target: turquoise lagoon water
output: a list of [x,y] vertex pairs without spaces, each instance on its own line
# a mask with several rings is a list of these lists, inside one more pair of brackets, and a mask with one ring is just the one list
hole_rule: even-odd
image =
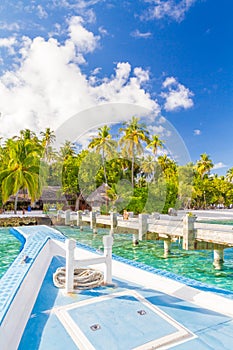
[[8,228],[0,228],[0,278],[1,278],[3,274],[19,253],[21,245],[21,243],[11,234],[10,233]]
[[[171,249],[171,253],[168,258],[164,258],[163,241],[141,241],[138,246],[132,246],[132,235],[124,234],[115,234],[114,237],[113,254],[135,261],[143,263],[150,266],[164,270],[196,280],[222,288],[233,291],[233,248],[225,249],[224,252],[224,257],[225,261],[221,271],[213,269],[213,253],[211,250],[199,251],[186,251],[182,249],[182,244],[177,242],[172,244]],[[102,241],[103,235],[109,231],[99,229],[98,234],[94,234],[87,229],[82,232],[75,228],[67,227],[62,229],[62,231],[66,236],[71,237],[98,250],[103,250],[103,245]]]
[[[213,269],[213,251],[183,251],[180,242],[172,243],[170,256],[165,259],[163,255],[163,241],[143,241],[137,246],[132,246],[132,235],[124,234],[114,234],[113,254],[135,261],[143,263],[150,266],[164,270],[212,285],[232,291],[233,291],[233,248],[225,249],[224,254],[225,261],[221,271]],[[10,234],[8,229],[0,229],[0,278],[18,254],[20,248],[20,244],[17,239]],[[81,243],[88,245],[98,250],[103,250],[103,237],[108,231],[103,229],[99,229],[97,234],[93,234],[90,229],[84,228],[84,232],[74,227],[58,227],[57,229],[63,232],[67,237],[74,238]]]

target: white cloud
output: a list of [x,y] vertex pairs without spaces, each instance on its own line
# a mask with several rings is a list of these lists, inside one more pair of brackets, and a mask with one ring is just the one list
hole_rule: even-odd
[[92,75],[96,75],[100,73],[101,71],[101,67],[97,67],[92,71]]
[[166,122],[166,118],[162,116],[160,116],[159,121],[159,123],[164,124]]
[[165,88],[169,86],[177,83],[175,78],[173,77],[167,77],[163,83],[162,85],[164,89]]
[[165,102],[164,107],[166,111],[171,111],[176,110],[182,108],[187,109],[192,107],[193,106],[193,102],[192,97],[195,94],[183,85],[179,83],[178,82],[174,77],[167,77],[163,83],[163,88],[167,88],[169,90],[166,92],[162,92],[161,95],[165,100]]
[[100,38],[99,36],[95,36],[92,32],[88,31],[83,25],[83,19],[79,16],[74,16],[76,17],[72,17],[69,23],[69,35],[72,42],[77,48],[79,52],[83,53],[92,52],[96,49],[97,45]]
[[147,39],[152,37],[152,33],[150,32],[141,32],[137,29],[131,33],[131,36],[136,38],[140,38]]
[[77,145],[82,149],[87,149],[89,144],[93,138],[97,137],[98,135],[98,129],[93,129],[81,135],[76,142]]
[[145,107],[149,109],[154,110],[157,115],[160,110],[160,108],[157,102],[151,99],[151,95],[141,88],[141,83],[146,81],[149,77],[147,72],[140,68],[135,68],[134,75],[131,75],[131,65],[127,62],[125,63],[118,63],[115,72],[115,76],[103,80],[102,84],[99,85],[93,88],[94,94],[95,92],[97,98],[101,101],[107,102],[122,103],[128,103],[137,104]]
[[149,72],[147,70],[143,70],[141,67],[137,67],[134,69],[134,73],[135,75],[138,79],[140,83],[142,83],[148,81],[149,81]]
[[74,2],[75,1],[65,0],[53,0],[53,4],[71,9],[72,8],[82,8],[86,9],[86,8],[94,5],[100,2],[103,2],[103,0],[77,0]]
[[181,0],[177,2],[178,1],[172,0],[145,0],[145,2],[150,4],[149,8],[148,8],[143,16],[140,17],[143,19],[161,19],[165,17],[171,18],[172,19],[178,22],[181,22],[184,18],[186,13],[190,8],[197,0]]
[[[74,115],[88,108],[98,106],[104,102],[111,103],[123,103],[136,104],[152,110],[158,115],[160,109],[158,103],[152,99],[150,95],[142,86],[149,78],[148,72],[139,67],[133,70],[130,64],[126,62],[117,63],[115,71],[112,76],[99,79],[97,84],[93,80],[93,72],[89,77],[82,72],[81,65],[85,60],[84,56],[85,52],[93,52],[98,46],[99,38],[85,28],[82,21],[78,16],[70,19],[67,35],[67,40],[62,44],[57,40],[53,38],[46,40],[41,37],[37,37],[32,40],[27,37],[18,38],[17,47],[21,58],[14,70],[6,71],[0,78],[0,88],[1,136],[9,137],[16,134],[22,129],[29,128],[38,132],[50,126],[54,131],[65,121]],[[84,118],[79,122],[83,129],[88,121]],[[122,115],[122,119],[130,117]],[[7,41],[1,43],[6,45]],[[98,124],[98,115],[96,119]]]
[[103,27],[102,26],[98,28],[100,34],[103,36],[109,35],[108,31]]
[[96,21],[95,20],[96,16],[92,8],[94,5],[100,2],[104,2],[106,0],[74,0],[52,0],[52,2],[51,6],[55,8],[59,8],[67,10],[74,11],[76,14],[80,15],[84,18],[90,22]]
[[148,128],[151,135],[155,134],[158,135],[156,134],[160,135],[164,135],[164,134],[166,130],[162,125],[150,125]]
[[14,31],[18,31],[20,30],[20,26],[19,23],[15,22],[9,23],[2,21],[0,21],[0,28],[1,30]]
[[214,163],[213,170],[222,169],[220,168],[225,168],[228,166],[224,164],[225,163],[219,162],[215,164]]
[[40,5],[38,5],[37,8],[38,17],[41,19],[43,18],[47,18],[48,16],[48,14],[44,8]]
[[197,136],[201,135],[201,130],[197,129],[194,130],[194,135]]
[[5,38],[0,38],[0,48],[3,47],[1,48],[6,48],[8,49],[8,53],[10,54],[14,54],[15,53],[14,49],[14,45],[15,45],[17,41],[15,37],[11,36],[13,37]]

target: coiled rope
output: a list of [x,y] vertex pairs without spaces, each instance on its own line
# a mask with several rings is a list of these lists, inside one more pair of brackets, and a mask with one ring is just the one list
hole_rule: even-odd
[[[104,281],[104,276],[102,272],[89,268],[75,268],[74,271],[74,289],[91,289],[97,287],[99,287]],[[53,282],[56,287],[61,288],[65,288],[66,276],[66,271],[65,267],[59,267],[53,275]]]

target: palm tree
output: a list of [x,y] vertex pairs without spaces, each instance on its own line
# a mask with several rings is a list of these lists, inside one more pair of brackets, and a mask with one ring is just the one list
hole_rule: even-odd
[[99,154],[101,155],[102,162],[104,173],[105,183],[107,184],[106,163],[106,158],[112,155],[115,150],[116,146],[116,142],[113,140],[111,135],[109,131],[110,131],[110,126],[109,128],[106,124],[102,127],[98,128],[98,136],[92,139],[93,140],[89,143],[88,148],[93,149]]
[[149,133],[147,129],[145,124],[141,123],[139,123],[139,118],[134,117],[129,121],[122,124],[126,127],[120,128],[120,130],[124,133],[119,142],[119,144],[124,146],[124,147],[131,159],[131,183],[133,188],[134,186],[134,178],[135,158],[137,154],[139,155],[142,154],[143,150],[142,142],[146,142],[148,145],[150,141],[149,137]]
[[16,214],[17,208],[17,203],[19,190],[23,189],[27,190],[29,196],[33,202],[39,197],[41,193],[40,162],[40,158],[42,154],[42,146],[38,143],[36,144],[31,140],[27,138],[25,139],[21,138],[17,140],[13,139],[9,139],[6,146],[7,154],[5,161],[7,165],[0,171],[0,181],[2,185],[2,197],[4,204],[11,195],[15,195],[15,203],[14,210]]
[[158,163],[162,170],[166,179],[169,180],[174,179],[172,180],[176,180],[177,176],[177,164],[170,158],[165,154],[163,156],[159,156],[158,159]]
[[152,138],[147,146],[147,148],[151,148],[155,158],[157,153],[158,152],[158,148],[162,148],[164,144],[163,145],[163,141],[159,139],[158,135],[153,135]]
[[49,161],[53,159],[51,158],[54,158],[54,153],[52,148],[51,145],[56,139],[55,133],[50,128],[46,128],[45,131],[46,132],[40,132],[40,134],[42,137],[42,145],[44,148],[44,158]]
[[[31,140],[38,141],[38,139],[35,133],[33,132],[29,129],[23,129],[25,130],[21,130],[20,133],[20,138],[26,140]],[[16,136],[15,138],[17,138]]]
[[226,179],[230,182],[232,182],[233,180],[233,167],[229,169],[228,170],[226,175]]
[[74,144],[70,141],[66,140],[62,147],[60,147],[60,152],[59,150],[61,160],[64,161],[66,159],[70,156],[74,156],[75,155]]
[[141,166],[142,172],[146,176],[147,180],[153,179],[155,178],[155,174],[157,170],[157,163],[151,155],[147,155],[147,156],[142,158],[141,162]]
[[203,154],[201,154],[200,158],[201,159],[196,162],[195,168],[197,172],[200,176],[202,178],[203,178],[205,174],[211,172],[209,171],[213,168],[213,164],[209,156],[205,153]]

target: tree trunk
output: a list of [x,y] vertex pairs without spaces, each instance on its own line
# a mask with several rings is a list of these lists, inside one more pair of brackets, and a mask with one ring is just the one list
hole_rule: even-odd
[[105,182],[107,185],[107,177],[105,163],[105,155],[103,150],[102,157],[102,161],[104,173]]
[[16,194],[15,198],[14,209],[14,214],[17,214],[17,206],[18,198],[19,190]]
[[131,182],[133,188],[134,186],[134,154],[132,157],[131,173]]
[[80,199],[82,198],[82,194],[81,193],[78,195],[77,196],[75,204],[75,211],[81,210],[80,209]]

